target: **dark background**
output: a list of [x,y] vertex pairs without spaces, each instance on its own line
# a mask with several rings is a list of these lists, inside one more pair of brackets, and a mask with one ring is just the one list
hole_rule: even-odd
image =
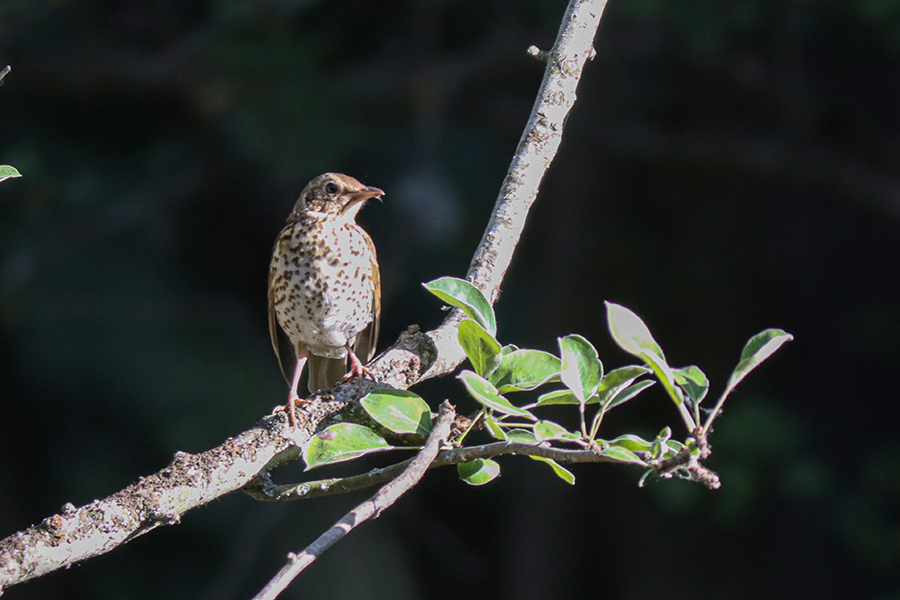
[[[607,338],[602,301],[621,302],[645,318],[673,365],[700,364],[719,394],[748,337],[767,327],[781,327],[797,337],[739,386],[712,438],[722,490],[658,480],[639,490],[637,469],[579,465],[573,489],[527,458],[504,458],[502,478],[481,489],[463,485],[452,470],[432,472],[412,494],[322,557],[284,597],[347,598],[896,598],[900,592],[900,445],[897,434],[900,315],[896,297],[900,250],[900,2],[893,0],[612,0],[607,10],[558,155],[542,187],[497,306],[501,342],[556,351],[556,337],[577,331],[595,342],[608,369],[630,362]],[[0,538],[59,511],[64,503],[86,504],[166,465],[176,450],[200,452],[245,429],[287,397],[267,336],[265,287],[271,245],[302,186],[321,171],[343,171],[388,192],[359,216],[377,244],[383,275],[383,348],[410,322],[433,328],[443,313],[419,283],[445,275],[464,276],[537,91],[543,66],[524,53],[529,44],[550,47],[566,4],[560,0],[385,1],[5,0],[0,4],[0,64],[14,67],[0,91],[0,164],[14,164],[24,176],[0,185]],[[8,598],[244,598],[259,589],[292,550],[299,550],[366,495],[273,506],[232,494],[101,558],[7,590]],[[667,422],[684,438],[674,408],[656,388],[609,415],[600,434],[608,439],[628,430],[651,437]],[[458,382],[448,378],[418,387],[434,406],[445,397],[473,411]]]

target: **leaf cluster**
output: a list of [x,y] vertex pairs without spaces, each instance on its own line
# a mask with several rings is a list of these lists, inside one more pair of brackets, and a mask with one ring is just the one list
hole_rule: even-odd
[[[701,409],[710,387],[706,374],[697,366],[672,367],[644,322],[634,312],[618,304],[606,302],[606,320],[611,337],[622,350],[638,359],[637,363],[606,371],[595,347],[585,338],[575,333],[558,338],[558,354],[535,349],[524,349],[498,342],[496,319],[492,306],[479,289],[465,280],[446,277],[424,284],[425,288],[450,306],[462,309],[466,318],[459,324],[458,339],[472,367],[457,374],[469,395],[481,407],[453,443],[460,446],[475,428],[483,429],[496,440],[550,448],[590,450],[612,462],[637,465],[646,469],[641,484],[652,472],[669,478],[685,465],[708,456],[706,436],[733,388],[751,371],[793,336],[779,329],[768,329],[749,339],[723,391],[711,410]],[[672,427],[666,427],[651,441],[630,433],[607,439],[599,437],[601,424],[607,412],[633,399],[658,382],[677,409],[689,434],[683,441],[672,439]],[[433,416],[427,403],[413,392],[383,389],[373,391],[361,400],[361,406],[374,421],[394,434],[425,437],[431,429]],[[364,454],[397,448],[369,427],[352,423],[337,423],[316,434],[304,449],[307,468],[353,459]],[[460,478],[473,485],[486,484],[500,474],[500,464],[491,458],[482,458],[457,465]],[[574,431],[540,416],[542,409],[554,405],[569,405],[578,411],[579,428]],[[541,456],[530,457],[549,465],[555,474],[571,485],[576,477],[557,461]],[[531,403],[510,400],[515,394],[540,390]]]

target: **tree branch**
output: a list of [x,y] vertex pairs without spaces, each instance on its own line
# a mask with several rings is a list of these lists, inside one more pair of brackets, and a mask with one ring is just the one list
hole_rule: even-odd
[[313,435],[320,423],[375,386],[374,382],[360,381],[358,389],[344,386],[330,394],[319,395],[320,401],[298,413],[298,427],[292,432],[287,426],[287,419],[282,410],[267,417],[254,427],[210,450],[196,455],[178,452],[166,468],[135,483],[113,495],[78,508],[67,504],[61,513],[50,516],[40,523],[0,541],[0,593],[7,587],[106,552],[160,526],[179,523],[181,514],[241,487],[259,474],[298,457],[300,446]]
[[[0,541],[0,594],[4,588],[108,551],[161,525],[177,523],[184,512],[246,485],[254,477],[299,456],[299,447],[313,435],[323,421],[337,417],[346,406],[377,386],[373,382],[354,380],[308,398],[312,403],[299,413],[300,423],[295,431],[288,431],[283,413],[272,414],[253,428],[198,456],[179,452],[168,467],[107,498],[76,509],[70,505],[38,524]],[[592,43],[606,0],[571,0],[566,10],[556,42],[548,54],[544,80],[497,199],[491,219],[472,260],[467,276],[494,303],[544,174],[556,154],[568,113],[576,99],[575,91],[586,61],[593,55]],[[407,388],[421,380],[449,373],[465,359],[456,337],[462,313],[454,309],[437,329],[424,335],[414,325],[401,335],[398,342],[369,365],[380,387]]]
[[[499,296],[500,287],[524,228],[527,215],[536,198],[541,181],[557,152],[567,117],[576,100],[576,89],[586,62],[594,56],[593,41],[607,0],[570,0],[563,17],[556,41],[545,58],[547,65],[537,97],[495,204],[490,220],[471,262],[466,278],[483,292],[493,305]],[[436,360],[420,379],[428,379],[452,372],[466,357],[457,341],[458,326],[463,317],[461,311],[454,310],[440,327],[427,334],[438,351]]]
[[289,554],[287,563],[252,600],[270,600],[276,598],[290,583],[299,574],[324,552],[344,537],[354,528],[364,522],[377,516],[417,483],[428,469],[438,453],[440,445],[447,441],[456,412],[448,401],[443,401],[433,428],[424,446],[397,478],[383,487],[370,499],[356,507],[336,523],[300,554]]
[[[291,501],[337,495],[352,492],[389,481],[398,476],[409,463],[411,459],[380,469],[374,469],[366,473],[353,476],[305,482],[298,484],[277,485],[254,481],[241,489],[252,497],[262,501]],[[604,455],[595,450],[564,449],[504,441],[478,446],[465,447],[441,452],[431,464],[429,469],[460,464],[469,461],[507,455],[536,456],[551,459],[563,464],[584,463],[611,463],[632,464],[627,461]]]

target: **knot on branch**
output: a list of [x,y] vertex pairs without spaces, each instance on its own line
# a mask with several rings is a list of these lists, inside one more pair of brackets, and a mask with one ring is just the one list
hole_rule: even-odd
[[407,389],[421,379],[424,374],[436,362],[439,353],[432,338],[420,330],[419,326],[414,324],[409,326],[398,338],[397,342],[373,361],[369,366],[374,377],[379,383],[379,387],[392,387],[398,389]]
[[[719,476],[700,462],[700,458],[705,458],[705,456],[697,456],[689,444],[672,458],[660,460],[651,465],[654,470],[660,477],[669,479],[674,476],[703,484],[710,489],[718,489],[722,486]],[[707,447],[706,457],[710,453]]]
[[537,46],[533,45],[527,49],[527,54],[532,57],[541,62],[547,63],[550,53],[547,51],[541,51]]

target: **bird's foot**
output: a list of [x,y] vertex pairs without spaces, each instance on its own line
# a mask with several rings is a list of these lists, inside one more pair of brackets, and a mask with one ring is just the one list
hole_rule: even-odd
[[291,394],[288,402],[285,408],[288,414],[289,425],[291,430],[296,429],[296,423],[295,405],[305,406],[313,403],[308,400],[299,398],[296,394]]
[[357,356],[352,352],[349,353],[351,365],[350,371],[343,377],[343,381],[347,381],[355,377],[360,378],[364,377],[369,379],[374,380],[374,375],[367,367],[363,365]]

